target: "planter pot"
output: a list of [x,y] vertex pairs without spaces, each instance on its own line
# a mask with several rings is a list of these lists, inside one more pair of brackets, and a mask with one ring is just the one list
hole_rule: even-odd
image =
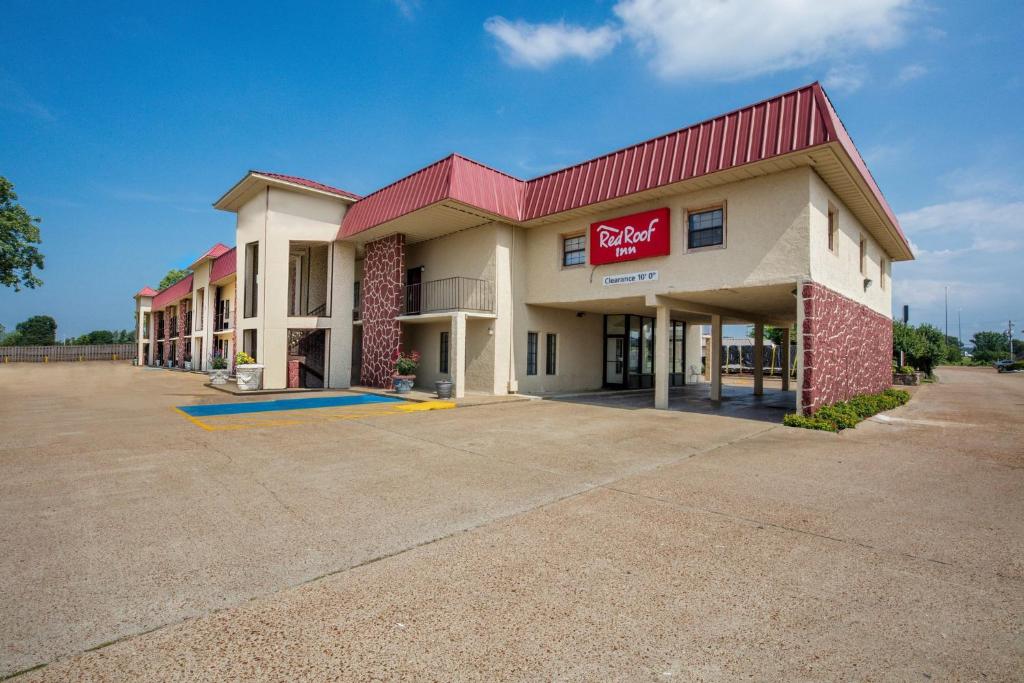
[[209,373],[211,384],[218,385],[223,385],[227,383],[229,376],[230,369],[224,368],[222,369],[212,369]]
[[175,366],[175,362],[173,361],[168,361],[166,365],[166,367],[170,368],[174,368]]
[[450,399],[452,396],[452,392],[453,384],[451,380],[443,380],[435,382],[436,391],[438,399]]
[[893,378],[893,385],[912,386],[916,386],[920,384],[920,373],[894,373]]
[[262,382],[262,375],[264,366],[257,364],[242,364],[236,366],[236,377],[239,390],[246,391],[260,390]]
[[393,387],[396,393],[407,393],[411,391],[415,380],[415,376],[408,375],[404,376],[393,376]]
[[194,368],[191,361],[184,361],[184,362],[183,366],[186,371],[190,371]]

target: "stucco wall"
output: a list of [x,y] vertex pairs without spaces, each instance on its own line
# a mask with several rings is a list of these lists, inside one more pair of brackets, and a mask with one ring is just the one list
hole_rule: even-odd
[[[601,388],[603,380],[603,315],[590,313],[578,318],[574,311],[536,306],[527,306],[516,326],[519,336],[515,339],[516,349],[516,371],[520,393],[544,393]],[[538,332],[537,375],[527,375],[527,332]],[[556,375],[545,375],[547,333],[557,333]]]
[[891,386],[892,327],[891,319],[818,283],[808,282],[801,285],[801,329],[803,361],[800,390],[801,409],[810,414],[820,407],[860,394],[877,392]]
[[[237,307],[241,308],[238,318],[239,340],[247,329],[257,329],[257,359],[265,366],[263,383],[265,388],[284,388],[287,384],[287,345],[289,328],[304,329],[330,326],[332,344],[342,343],[348,349],[351,333],[351,313],[348,299],[340,315],[349,324],[344,333],[333,319],[321,321],[311,317],[289,317],[288,297],[289,241],[298,241],[333,243],[347,205],[342,200],[271,187],[256,195],[239,208],[237,223],[237,258],[238,288]],[[259,242],[259,295],[256,316],[244,317],[246,244]],[[342,291],[348,291],[351,298],[352,273],[349,247],[345,247],[341,258],[332,258],[331,279],[344,278],[347,283]],[[333,353],[329,351],[331,372],[340,372],[345,376],[342,380],[327,378],[332,386],[345,386],[348,374],[340,364],[343,353]],[[328,291],[333,295],[336,291],[333,286]]]
[[[816,173],[810,173],[810,273],[811,279],[852,300],[867,306],[873,310],[887,316],[891,316],[892,308],[891,263],[877,242],[850,211]],[[837,248],[833,251],[828,249],[828,214],[830,205],[835,208],[838,221]],[[862,274],[860,268],[860,240],[862,236],[867,240],[867,253],[866,274]],[[886,272],[883,278],[880,265],[882,257],[886,257]],[[864,277],[870,278],[872,282],[865,290]]]
[[[658,293],[695,291],[793,282],[809,274],[808,226],[810,169],[799,168],[709,189],[668,196],[527,230],[525,244],[528,268],[528,285],[525,295],[528,303],[570,302]],[[561,265],[561,239],[565,235],[589,230],[590,223],[666,206],[671,210],[671,253],[667,256],[596,266],[587,265],[566,268]],[[725,246],[685,251],[686,212],[724,204],[726,216]],[[616,286],[613,290],[602,285],[603,276],[657,269],[660,277],[657,282]]]

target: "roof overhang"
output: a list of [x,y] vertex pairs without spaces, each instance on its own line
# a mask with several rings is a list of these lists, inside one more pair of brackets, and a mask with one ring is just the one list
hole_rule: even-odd
[[275,187],[310,195],[324,197],[339,201],[345,204],[351,204],[357,201],[358,197],[344,195],[268,174],[254,171],[250,171],[214,203],[213,207],[219,210],[235,212],[246,202],[256,195],[266,187]]

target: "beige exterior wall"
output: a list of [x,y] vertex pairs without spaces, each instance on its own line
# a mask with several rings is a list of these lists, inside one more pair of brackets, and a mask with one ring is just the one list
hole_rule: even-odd
[[[287,384],[288,329],[327,328],[335,333],[328,333],[328,384],[333,387],[348,387],[350,374],[351,306],[354,271],[354,248],[350,244],[335,243],[335,238],[347,205],[343,200],[270,187],[265,189],[240,207],[237,220],[238,345],[243,349],[246,330],[257,330],[256,358],[264,367],[264,388],[284,388]],[[335,309],[331,300],[327,302],[332,315],[319,317],[289,317],[289,246],[292,241],[323,242],[331,245],[330,297],[345,303]],[[255,316],[245,317],[247,244],[259,243],[258,268],[258,300]]]
[[[734,287],[747,287],[792,282],[809,275],[809,189],[811,170],[799,168],[777,174],[620,207],[607,211],[528,230],[526,242],[528,286],[524,295],[528,303],[573,302],[671,292],[691,292]],[[596,266],[585,265],[565,268],[561,264],[561,240],[563,236],[586,232],[592,222],[668,206],[671,223],[671,253],[667,256]],[[717,206],[725,206],[725,246],[685,251],[686,212]],[[602,285],[602,277],[644,270],[659,270],[659,279],[655,282],[607,287]]]
[[[810,185],[810,278],[843,295],[867,306],[890,318],[892,313],[891,260],[886,256],[877,242],[850,211],[817,174],[811,172]],[[835,211],[838,221],[838,237],[835,251],[828,249],[828,214],[830,207]],[[862,237],[867,241],[866,273],[862,274],[860,268],[860,241]],[[864,278],[868,278],[873,282],[865,288]],[[881,262],[885,258],[885,272],[883,277]]]

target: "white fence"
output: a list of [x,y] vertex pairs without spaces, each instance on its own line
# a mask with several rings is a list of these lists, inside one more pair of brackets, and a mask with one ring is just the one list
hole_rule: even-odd
[[137,346],[133,343],[122,344],[27,346],[0,347],[0,363],[25,362],[72,362],[102,360],[110,361],[135,359],[137,352]]

